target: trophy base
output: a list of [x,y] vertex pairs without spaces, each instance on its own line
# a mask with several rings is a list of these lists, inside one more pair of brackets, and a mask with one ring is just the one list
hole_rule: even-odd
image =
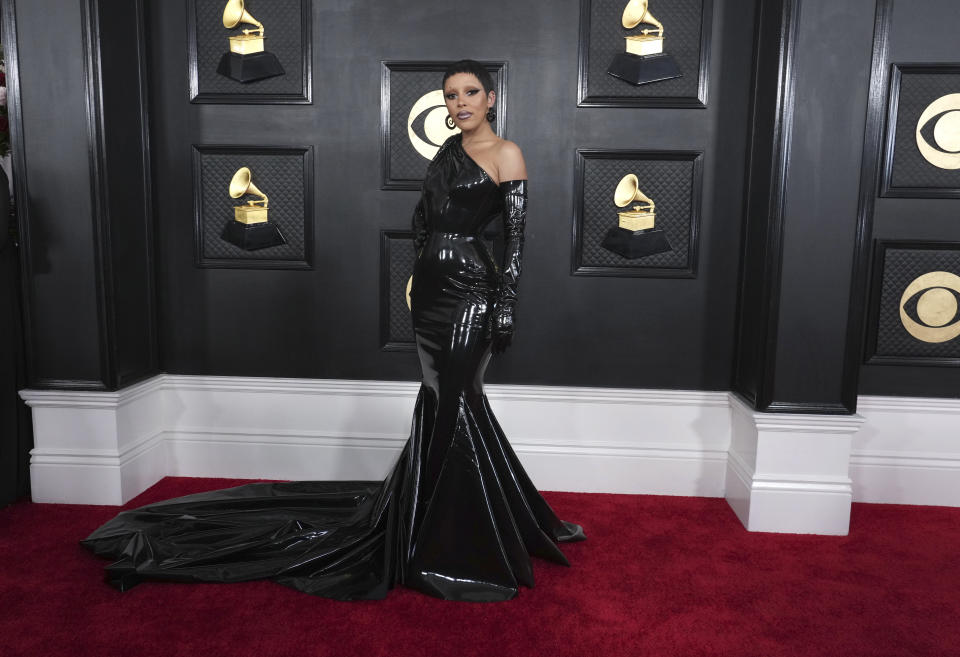
[[610,63],[607,73],[636,86],[644,84],[682,77],[682,73],[672,56],[665,53],[643,56],[623,52],[617,54]]
[[232,52],[226,52],[222,57],[217,68],[218,73],[240,82],[245,83],[277,76],[283,75],[285,71],[274,54],[269,52],[259,52],[251,54],[239,54]]
[[221,235],[224,240],[242,249],[250,251],[286,244],[285,240],[276,224],[269,222],[253,224],[243,224],[234,220],[228,220]]
[[602,247],[627,259],[636,259],[673,250],[663,230],[655,229],[636,231],[629,231],[618,226],[610,229],[601,244]]

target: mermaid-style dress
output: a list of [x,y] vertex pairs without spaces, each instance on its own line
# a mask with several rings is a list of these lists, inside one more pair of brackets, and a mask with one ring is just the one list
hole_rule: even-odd
[[[465,153],[458,134],[446,141],[430,165],[414,217],[415,241],[419,251],[411,292],[412,314],[423,379],[415,407],[411,435],[390,475],[382,482],[312,482],[258,483],[182,497],[122,512],[82,542],[96,553],[116,560],[106,568],[108,582],[123,591],[146,579],[228,582],[267,578],[308,593],[338,599],[383,598],[391,587],[401,584],[447,600],[494,601],[516,597],[519,585],[534,586],[530,556],[568,564],[556,542],[583,540],[582,528],[559,520],[531,483],[491,411],[481,383],[493,346],[502,346],[509,338],[519,273],[526,200],[526,180],[497,184]],[[496,266],[479,234],[491,220],[504,216],[506,245],[503,271]]]

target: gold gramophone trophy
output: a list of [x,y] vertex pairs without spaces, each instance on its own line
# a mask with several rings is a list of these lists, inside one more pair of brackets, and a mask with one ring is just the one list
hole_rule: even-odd
[[648,12],[649,0],[629,0],[622,14],[622,25],[626,30],[631,30],[641,24],[647,25],[639,33],[625,36],[626,51],[615,55],[608,68],[608,74],[634,85],[640,85],[679,77],[683,76],[673,57],[663,51],[664,43],[664,25]]
[[225,240],[245,250],[250,251],[285,244],[285,239],[276,225],[268,220],[268,197],[253,184],[251,170],[247,167],[241,167],[233,176],[229,185],[229,194],[231,198],[238,199],[248,194],[259,196],[259,200],[248,200],[246,205],[234,206],[234,218],[228,221],[221,236]]
[[628,210],[618,212],[619,222],[617,226],[610,229],[601,244],[605,248],[625,258],[634,259],[670,251],[672,248],[663,230],[655,229],[656,211],[655,202],[639,189],[637,175],[627,174],[619,182],[614,193],[614,202],[617,207],[625,208],[632,203],[639,203]]
[[244,0],[229,0],[224,8],[222,21],[225,28],[232,29],[241,24],[255,25],[255,29],[242,29],[242,34],[229,37],[229,51],[223,55],[217,68],[217,73],[243,83],[283,75],[284,70],[276,56],[272,53],[265,51],[264,25],[244,9]]

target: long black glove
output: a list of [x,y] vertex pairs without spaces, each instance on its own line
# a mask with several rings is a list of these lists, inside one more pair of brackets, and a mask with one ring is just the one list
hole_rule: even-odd
[[522,255],[527,202],[527,180],[512,180],[501,182],[500,187],[504,197],[504,230],[505,248],[501,279],[492,315],[491,327],[492,347],[494,353],[501,353],[510,345],[514,329],[514,316],[518,290],[518,282],[522,266]]
[[422,195],[414,211],[412,218],[413,239],[415,251],[418,256],[427,241],[429,234],[426,224],[426,220]]

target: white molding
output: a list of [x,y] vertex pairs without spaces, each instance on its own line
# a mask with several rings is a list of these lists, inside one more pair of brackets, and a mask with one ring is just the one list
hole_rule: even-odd
[[[109,504],[122,504],[163,476],[185,476],[316,479],[379,479],[387,473],[407,439],[419,382],[408,382],[162,375],[118,392],[22,391],[21,395],[32,408],[38,433],[31,461],[34,498],[38,501]],[[484,387],[499,420],[532,478],[544,490],[723,496],[730,409],[725,392],[491,385]]]
[[[488,385],[485,390],[512,444],[537,486],[549,490],[714,496],[726,496],[738,514],[749,519],[751,495],[782,504],[785,499],[814,499],[813,512],[836,516],[837,500],[960,505],[960,399],[861,397],[860,417],[755,413],[729,392],[615,389],[576,387]],[[164,476],[213,476],[262,478],[377,479],[387,472],[406,440],[419,382],[161,375],[117,392],[21,390],[34,415],[35,443],[30,466],[35,501],[106,504],[122,504]],[[816,531],[816,521],[786,521],[785,531]],[[736,437],[763,440],[758,467],[756,450],[737,442]]]
[[903,397],[871,396],[861,396],[858,400],[858,409],[861,413],[878,412],[889,412],[918,411],[928,413],[945,413],[953,415],[960,415],[960,398],[925,398]]
[[122,504],[147,488],[167,474],[163,419],[163,377],[156,377],[117,392],[25,390],[20,393],[33,412],[34,448],[31,452],[31,488],[34,501],[97,504]]
[[133,385],[118,391],[109,392],[93,391],[36,390],[26,389],[19,392],[21,398],[32,408],[106,408],[115,409],[129,404],[143,397],[158,392],[164,385],[165,375],[161,375]]
[[960,399],[941,399],[865,396],[859,399],[859,409],[866,419],[863,429],[855,438],[852,448],[850,471],[854,484],[854,500],[859,502],[960,506]]
[[823,415],[758,413],[731,394],[732,427],[731,446],[728,454],[726,499],[746,528],[751,531],[844,535],[848,533],[853,481],[849,477],[850,442],[864,421],[859,415]]

